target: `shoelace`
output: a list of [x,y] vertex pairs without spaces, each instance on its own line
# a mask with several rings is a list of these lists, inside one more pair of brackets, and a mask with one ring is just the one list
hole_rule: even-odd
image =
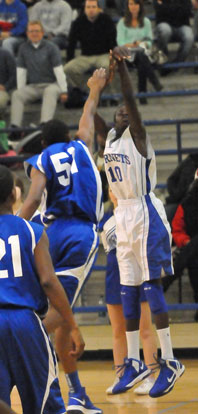
[[166,365],[166,360],[162,358],[157,356],[157,354],[153,354],[154,360],[155,358],[156,363],[152,363],[147,366],[151,369],[152,373],[154,373],[162,366]]

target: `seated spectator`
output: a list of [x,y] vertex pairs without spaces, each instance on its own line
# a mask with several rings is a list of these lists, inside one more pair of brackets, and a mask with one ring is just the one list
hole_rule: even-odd
[[[86,0],[85,3],[84,11],[72,24],[68,42],[67,57],[68,63],[64,66],[64,70],[67,76],[69,85],[73,88],[75,87],[82,88],[82,75],[89,70],[102,67],[106,69],[109,67],[109,50],[113,48],[116,44],[116,28],[110,16],[102,12],[98,5],[98,0]],[[79,42],[81,50],[81,55],[74,58],[76,45]]]
[[[137,68],[138,72],[138,92],[147,92],[147,78],[148,78],[156,91],[161,91],[162,87],[155,73],[151,63],[146,53],[151,48],[152,42],[152,32],[151,23],[149,19],[144,16],[144,11],[143,0],[129,0],[127,6],[124,18],[121,18],[117,26],[117,42],[119,46],[126,46],[130,48],[133,55],[133,62]],[[146,97],[140,97],[140,104],[146,104],[147,102]]]
[[[173,277],[169,276],[162,279],[165,292],[172,282],[177,278],[182,276],[184,268],[187,268],[190,281],[193,290],[195,303],[198,303],[198,229],[198,217],[197,213],[198,209],[198,171],[196,171],[195,179],[186,195],[178,207],[172,222],[172,228],[173,240],[178,248],[174,258],[174,270],[175,276]],[[198,321],[198,311],[196,311],[195,320]]]
[[127,5],[127,0],[115,0],[115,3],[117,11],[120,16],[123,16],[125,13]]
[[16,65],[15,60],[11,54],[6,50],[0,48],[0,111],[1,115],[3,110],[4,111],[10,98],[10,91],[16,87]]
[[[63,70],[60,52],[57,46],[51,42],[43,39],[44,33],[41,23],[38,21],[33,21],[28,23],[27,34],[28,40],[20,47],[17,66],[17,90],[13,91],[11,102],[11,126],[20,127],[22,123],[22,119],[24,110],[24,105],[28,103],[37,101],[38,99],[42,99],[41,117],[40,122],[44,123],[53,118],[56,109],[57,101],[60,98],[63,103],[67,100],[67,85],[65,75]],[[17,131],[9,139],[17,139]]]
[[196,41],[198,37],[198,0],[192,0],[192,4],[194,9],[195,9],[194,22],[194,35]]
[[[175,58],[172,62],[183,62],[188,56],[193,44],[194,40],[193,32],[190,26],[190,19],[192,8],[191,0],[153,0],[155,10],[156,24],[156,40],[159,48],[168,56],[168,43],[172,40],[179,42],[179,47]],[[166,74],[170,72],[170,69],[163,73]]]
[[44,29],[44,38],[50,40],[56,44],[60,49],[66,49],[67,45],[67,41],[70,28],[72,21],[72,10],[69,4],[64,0],[41,0],[33,6],[30,14],[31,20],[38,20],[41,22]]
[[167,189],[169,194],[166,200],[166,204],[179,204],[186,194],[189,188],[189,187],[193,180],[195,172],[198,167],[198,153],[193,153],[188,155],[176,168],[168,178],[167,183]]
[[3,48],[7,50],[14,56],[17,52],[19,45],[24,41],[25,37],[25,33],[28,20],[27,9],[23,2],[19,0],[2,0],[0,3],[0,40]]

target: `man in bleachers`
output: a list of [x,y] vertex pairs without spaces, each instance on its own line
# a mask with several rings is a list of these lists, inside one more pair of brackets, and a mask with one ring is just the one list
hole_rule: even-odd
[[153,0],[153,4],[155,9],[156,21],[156,40],[159,48],[168,56],[168,43],[172,40],[179,42],[179,47],[174,62],[183,62],[188,56],[193,44],[194,40],[193,31],[190,25],[190,19],[192,8],[191,0]]
[[0,3],[0,40],[3,48],[8,50],[11,54],[15,55],[17,51],[20,44],[24,41],[26,28],[28,20],[27,11],[26,7],[21,0],[2,0]]
[[15,88],[16,84],[16,66],[14,57],[6,50],[2,48],[0,48],[0,114],[5,109],[10,98],[9,94],[10,90]]
[[[55,112],[58,99],[60,98],[61,102],[66,102],[67,98],[67,84],[65,75],[63,69],[61,56],[58,47],[50,41],[43,39],[44,33],[41,23],[38,21],[33,21],[28,23],[27,34],[28,40],[20,47],[17,65],[17,90],[13,91],[11,102],[11,126],[20,127],[22,123],[22,119],[24,110],[24,105],[28,103],[42,99],[42,103],[40,123],[44,123],[53,118]],[[15,134],[9,138],[17,139],[18,130]]]
[[[82,75],[89,70],[102,67],[107,69],[109,65],[109,50],[113,48],[116,44],[116,27],[110,16],[109,16],[100,9],[97,0],[86,0],[85,3],[84,11],[72,24],[69,36],[69,41],[67,53],[67,59],[68,63],[63,67],[71,87],[82,87]],[[82,55],[75,57],[75,49],[79,41]]]
[[33,6],[30,15],[31,20],[40,20],[43,26],[44,30],[44,37],[49,40],[53,42],[61,49],[66,49],[68,36],[70,28],[72,21],[72,10],[69,4],[64,0],[41,0]]

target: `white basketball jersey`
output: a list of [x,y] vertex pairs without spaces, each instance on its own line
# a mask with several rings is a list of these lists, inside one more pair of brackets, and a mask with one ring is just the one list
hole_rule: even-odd
[[143,196],[154,190],[156,183],[156,169],[155,154],[148,136],[146,137],[147,147],[147,159],[140,154],[135,145],[128,126],[121,137],[115,140],[116,133],[115,129],[111,129],[108,134],[104,154],[105,169],[109,185],[117,199],[131,199]]

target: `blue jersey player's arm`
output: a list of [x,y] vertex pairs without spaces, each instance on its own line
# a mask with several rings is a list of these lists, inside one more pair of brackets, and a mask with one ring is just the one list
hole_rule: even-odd
[[101,92],[105,86],[107,79],[106,73],[105,69],[101,68],[94,71],[93,75],[88,80],[87,84],[90,90],[89,95],[84,105],[83,112],[79,122],[79,127],[77,132],[77,136],[85,142],[91,154],[93,153],[94,126],[94,117],[98,104]]
[[36,246],[34,251],[34,255],[36,267],[41,285],[45,293],[53,307],[54,307],[60,316],[60,318],[66,325],[70,333],[74,346],[70,354],[76,358],[80,357],[84,349],[84,342],[78,327],[76,323],[68,300],[64,290],[55,273],[49,251],[49,244],[47,236],[44,231],[39,241]]
[[29,191],[27,196],[20,211],[19,216],[27,220],[30,220],[39,206],[41,202],[42,195],[44,190],[45,189],[47,180],[45,174],[33,167],[32,167],[30,175],[31,179],[31,183]]

